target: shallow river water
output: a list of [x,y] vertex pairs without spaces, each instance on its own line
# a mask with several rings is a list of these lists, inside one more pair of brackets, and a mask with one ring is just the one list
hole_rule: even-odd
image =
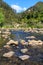
[[[36,47],[36,48],[34,48],[30,46],[24,46],[20,44],[18,46],[11,46],[11,49],[10,50],[13,50],[15,52],[15,56],[9,59],[8,58],[4,58],[2,57],[3,53],[8,52],[9,51],[9,49],[6,49],[2,47],[5,45],[10,39],[15,40],[17,41],[20,42],[21,40],[25,40],[27,42],[28,40],[34,40],[35,39],[35,40],[42,40],[43,41],[43,34],[37,34],[37,33],[33,33],[33,32],[25,32],[23,30],[17,30],[16,32],[15,30],[10,30],[11,33],[10,35],[9,34],[7,39],[4,39],[0,33],[0,65],[43,65],[43,46],[39,48]],[[18,56],[25,55],[26,54],[26,55],[30,55],[31,57],[30,59],[23,61],[18,58]],[[20,52],[21,49],[26,48],[28,49],[28,52],[24,54]],[[37,56],[38,54],[41,54],[42,56],[41,56],[37,58]],[[29,36],[34,36],[35,38],[29,38]],[[15,56],[17,56],[15,57]]]

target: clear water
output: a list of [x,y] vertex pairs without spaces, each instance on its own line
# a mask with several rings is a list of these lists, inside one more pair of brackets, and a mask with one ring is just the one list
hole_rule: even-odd
[[[24,48],[28,48],[29,52],[25,53],[32,56],[31,61],[28,60],[27,62],[26,65],[28,65],[28,63],[31,63],[31,64],[29,64],[29,65],[43,65],[43,63],[42,62],[43,61],[43,47],[39,49],[38,48],[33,48],[28,46],[28,47],[23,46],[20,44],[18,45],[18,47],[17,46],[12,46],[12,50],[14,51],[16,56],[18,57],[18,56],[25,55],[19,51]],[[15,30],[10,30],[11,33],[11,35],[9,35],[9,37],[7,39],[5,39],[3,37],[2,38],[0,33],[0,48],[3,48],[4,45],[9,41],[9,39],[15,40],[20,42],[20,40],[25,40],[25,41],[32,40],[30,38],[26,39],[26,37],[28,37],[28,36],[35,36],[35,38],[36,40],[43,40],[43,34],[37,34],[37,33],[25,32],[21,30],[17,30],[16,32]],[[1,53],[0,53],[0,65],[18,65],[17,62],[20,63],[19,65],[22,65],[22,62],[20,60],[18,60],[18,58],[15,59],[15,57],[14,58],[12,58],[10,60],[9,59],[8,60],[4,58],[1,58],[2,55],[4,51],[5,53],[6,49],[5,50],[4,49],[1,51]],[[37,63],[37,58],[34,58],[35,57],[35,55],[39,54],[39,53],[42,54],[42,56],[41,56],[42,58],[41,59],[42,61],[40,61],[41,64]],[[12,59],[13,59],[13,62],[12,62]],[[11,64],[10,64],[10,61],[11,61]],[[12,63],[15,62],[15,64]],[[40,59],[39,57],[38,59]],[[36,61],[36,63],[34,61]],[[23,63],[25,63],[24,61]],[[25,65],[25,64],[23,64],[23,65]],[[16,62],[16,61],[18,61]],[[32,61],[32,63],[31,62]],[[38,61],[39,62],[39,61]],[[33,63],[33,64],[32,64]]]

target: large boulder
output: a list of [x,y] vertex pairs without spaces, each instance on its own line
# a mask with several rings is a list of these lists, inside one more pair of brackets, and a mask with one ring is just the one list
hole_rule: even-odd
[[5,54],[4,52],[3,57],[10,58],[14,55],[14,52],[12,51],[6,53]]
[[7,45],[12,45],[10,44],[18,45],[18,41],[10,40],[11,41],[7,42]]

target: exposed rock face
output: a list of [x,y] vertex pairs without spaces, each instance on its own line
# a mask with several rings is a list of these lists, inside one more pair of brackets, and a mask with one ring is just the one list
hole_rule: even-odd
[[26,49],[21,49],[22,54],[23,53],[25,53],[29,50],[25,48]]
[[15,54],[13,53],[15,52],[11,51],[7,53],[2,54],[4,55],[2,56],[5,57],[9,58],[13,56]]
[[41,40],[35,41],[37,40],[32,40],[30,41],[28,40],[29,45],[34,46],[38,46],[43,44],[43,42]]
[[18,41],[10,40],[11,41],[7,42],[7,45],[12,45],[10,44],[18,45]]
[[23,55],[18,57],[22,60],[26,60],[30,58],[30,56],[28,55]]

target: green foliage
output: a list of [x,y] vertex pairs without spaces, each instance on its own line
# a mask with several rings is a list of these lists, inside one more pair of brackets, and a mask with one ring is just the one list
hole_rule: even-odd
[[25,24],[29,27],[39,27],[37,28],[41,27],[42,29],[43,25],[43,9],[42,5],[43,7],[43,2],[38,2],[36,5],[28,9],[24,12],[23,12],[19,15],[21,15],[21,22],[27,23]]
[[[16,11],[12,9],[7,3],[5,3],[3,0],[0,0],[0,12],[1,14],[0,15],[2,19],[4,19],[3,21],[4,21],[4,24],[7,24],[7,23],[9,24],[12,25],[12,22],[15,22],[16,16],[18,16],[16,15]],[[5,17],[3,18],[3,17]],[[5,18],[5,19],[4,19]],[[1,19],[0,19],[1,20]],[[2,21],[1,22],[2,22]]]
[[[43,9],[42,5],[43,7],[43,2],[38,2],[37,4],[23,12],[19,13],[16,13],[16,11],[12,9],[9,5],[2,0],[0,0],[0,26],[3,27],[3,26],[6,27],[10,27],[8,28],[12,27],[11,28],[15,26],[13,25],[17,24],[15,23],[20,24],[21,28],[23,25],[23,27],[27,26],[28,27],[43,27],[42,24],[43,26]],[[7,24],[8,24],[8,25],[7,26]]]
[[0,12],[0,25],[2,28],[4,21],[4,16],[2,12]]

